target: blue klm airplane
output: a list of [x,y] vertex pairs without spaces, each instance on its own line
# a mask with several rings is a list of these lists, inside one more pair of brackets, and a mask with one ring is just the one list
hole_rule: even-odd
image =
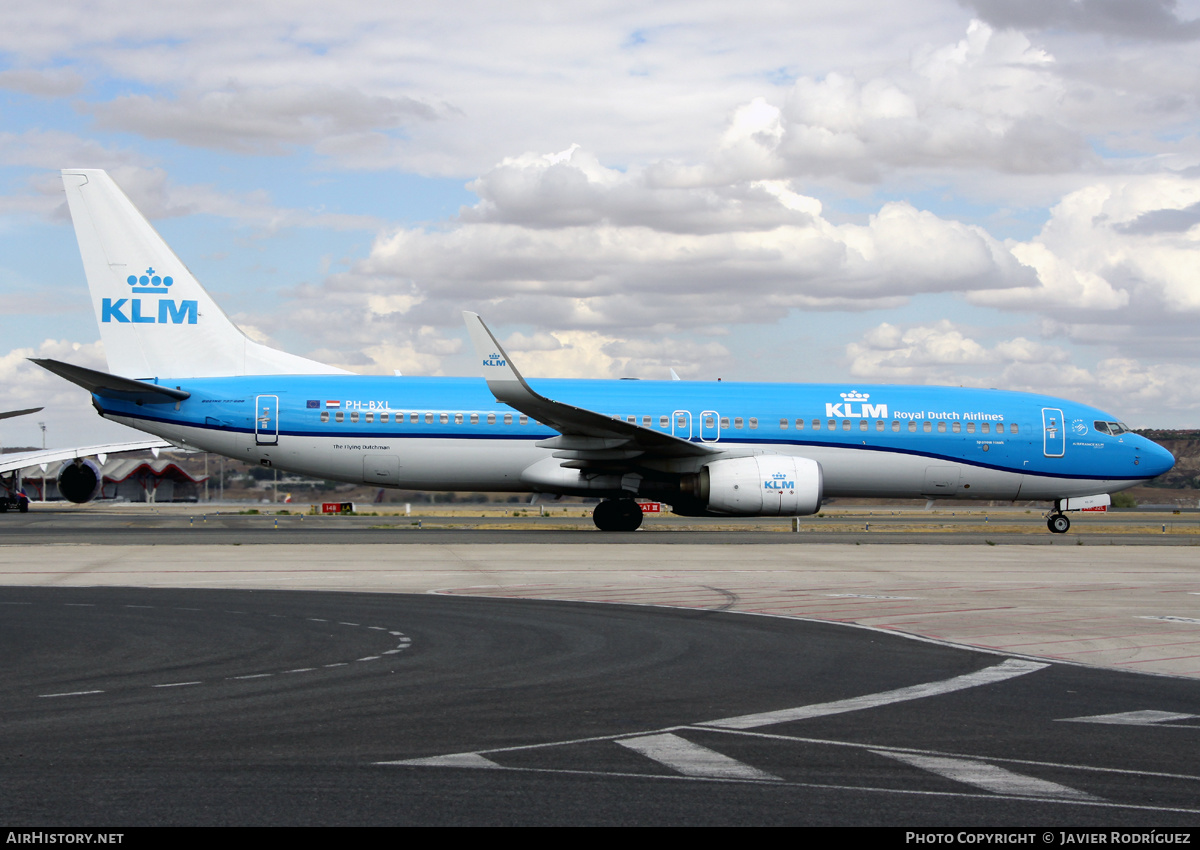
[[50,360],[34,361],[91,392],[99,414],[177,444],[319,478],[405,489],[535,492],[600,497],[593,521],[602,530],[634,530],[643,520],[636,498],[668,502],[676,513],[694,516],[794,516],[812,514],[829,497],[940,498],[1053,501],[1047,526],[1058,534],[1070,528],[1065,512],[1110,504],[1108,494],[1146,481],[1172,468],[1173,456],[1105,411],[1061,399],[1014,392],[919,386],[810,385],[628,380],[526,380],[477,314],[463,313],[484,378],[364,377],[254,343],[235,326],[104,170],[64,170],[63,179],[111,374]]

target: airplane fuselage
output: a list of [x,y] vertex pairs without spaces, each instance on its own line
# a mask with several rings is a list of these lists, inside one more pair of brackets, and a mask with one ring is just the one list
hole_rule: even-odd
[[[1117,491],[1147,480],[1169,469],[1174,460],[1163,448],[1121,427],[1116,417],[1095,408],[1061,399],[1006,391],[916,386],[811,385],[714,382],[540,379],[528,382],[535,390],[553,399],[717,449],[717,456],[646,459],[644,473],[666,479],[693,473],[714,459],[771,454],[808,458],[821,464],[825,497],[936,497],[976,499],[1056,499]],[[549,485],[531,468],[543,461],[557,468],[554,450],[537,445],[559,433],[496,400],[482,379],[401,377],[284,375],[151,381],[165,387],[182,387],[192,395],[179,403],[143,404],[93,396],[104,416],[178,443],[313,477],[405,489],[496,491],[570,491]]]

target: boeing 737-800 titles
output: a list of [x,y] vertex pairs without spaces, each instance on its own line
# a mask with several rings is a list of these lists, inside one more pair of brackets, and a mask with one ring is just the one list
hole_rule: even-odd
[[185,446],[325,479],[407,489],[536,492],[600,497],[593,520],[601,530],[636,530],[643,517],[635,498],[665,501],[678,513],[695,516],[795,516],[815,513],[827,497],[853,497],[1051,500],[1048,527],[1058,533],[1070,527],[1065,511],[1109,504],[1109,494],[1151,479],[1174,465],[1169,452],[1126,428],[1116,416],[1086,405],[1025,393],[922,386],[811,385],[629,380],[525,380],[478,315],[464,313],[484,379],[358,376],[254,342],[239,331],[104,170],[64,170],[64,183],[111,374],[46,359],[34,362],[88,389],[100,415]]

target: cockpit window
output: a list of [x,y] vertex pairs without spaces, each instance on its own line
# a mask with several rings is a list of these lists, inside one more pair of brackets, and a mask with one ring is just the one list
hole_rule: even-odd
[[1117,436],[1131,431],[1124,423],[1108,421],[1109,422],[1099,421],[1094,421],[1094,427],[1096,431]]
[[1093,422],[1094,430],[1098,432],[1098,433],[1109,434],[1110,432],[1107,422],[1097,420]]

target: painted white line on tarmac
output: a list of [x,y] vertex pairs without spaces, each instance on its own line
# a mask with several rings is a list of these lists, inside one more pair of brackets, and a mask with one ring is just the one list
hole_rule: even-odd
[[70,692],[43,694],[39,695],[40,698],[49,698],[86,695],[104,693],[104,690],[85,690],[87,691]]
[[961,782],[994,793],[1008,796],[1039,797],[1057,800],[1100,801],[1094,795],[1052,782],[1020,774],[978,760],[926,756],[892,751],[872,750],[876,754],[905,763],[957,782]]
[[782,781],[780,778],[674,734],[667,733],[615,740],[617,744],[639,753],[686,776],[703,778]]
[[1008,659],[998,665],[949,679],[836,701],[704,722],[694,725],[730,729],[748,729],[780,723],[850,712],[906,701],[939,695],[1007,680],[1046,668],[1049,664],[1017,659]]
[[380,765],[433,766],[496,769],[502,768],[500,765],[474,752],[388,762],[379,762]]
[[[1193,714],[1152,710],[1141,710],[1113,714],[1089,716],[1062,719],[1063,722],[1073,722],[1107,724],[1143,726],[1158,725],[1175,721],[1192,719],[1200,716]],[[1197,728],[1193,726],[1184,728]]]

